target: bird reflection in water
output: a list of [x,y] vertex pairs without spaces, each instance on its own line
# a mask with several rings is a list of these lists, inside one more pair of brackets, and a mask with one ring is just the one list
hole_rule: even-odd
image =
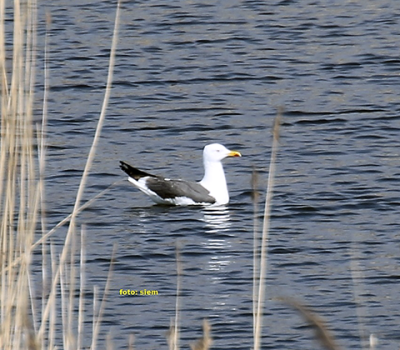
[[221,233],[228,230],[231,226],[230,217],[230,213],[228,207],[224,205],[225,206],[211,206],[205,207],[203,211],[203,216],[204,214],[203,220],[206,224],[206,229],[207,233],[213,234],[217,233]]
[[[212,206],[204,208],[202,221],[204,221],[206,233],[213,236],[203,243],[206,248],[215,252],[215,254],[211,256],[211,260],[209,262],[209,271],[220,271],[222,270],[231,263],[232,255],[225,254],[230,251],[231,243],[229,240],[230,236],[229,232],[232,224],[231,222],[229,210],[227,206]],[[213,279],[216,280],[222,278],[214,275]]]

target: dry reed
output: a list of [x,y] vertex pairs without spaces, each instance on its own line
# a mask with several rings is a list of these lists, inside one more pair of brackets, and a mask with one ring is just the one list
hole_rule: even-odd
[[190,345],[191,350],[209,350],[212,344],[211,331],[211,327],[209,323],[205,318],[203,321],[203,336],[197,340],[197,341]]
[[[41,123],[35,125],[33,118],[33,111],[36,65],[36,37],[37,5],[34,0],[13,1],[13,18],[12,66],[9,73],[6,66],[10,59],[6,55],[9,51],[6,45],[5,0],[0,0],[1,135],[0,154],[0,205],[1,215],[0,238],[0,349],[53,349],[61,346],[65,349],[80,349],[84,347],[85,295],[85,268],[84,235],[83,230],[81,235],[79,263],[76,259],[76,253],[79,243],[76,237],[75,220],[78,213],[93,202],[98,196],[82,206],[81,200],[104,120],[111,88],[119,22],[120,2],[117,6],[106,91],[93,143],[89,153],[77,196],[73,212],[53,229],[47,231],[45,219],[45,179],[46,149],[45,144],[49,72],[48,65],[48,35],[45,42],[44,93],[43,111]],[[111,266],[104,294],[94,316],[91,348],[95,350],[106,297],[109,287],[111,271]],[[49,243],[49,238],[59,227],[69,221],[70,225],[60,256],[56,251],[53,244]],[[32,275],[32,253],[40,244],[42,248],[41,273],[41,284]],[[35,241],[38,231],[42,231],[42,236]],[[76,291],[79,287],[80,294],[76,301]],[[40,298],[36,299],[37,289],[40,290]],[[47,17],[47,27],[51,22],[50,17]],[[108,340],[109,348],[113,347]],[[78,312],[74,309],[78,304]]]
[[[258,197],[257,184],[258,182],[257,173],[253,168],[252,181],[251,181],[253,192],[254,218],[253,219],[254,231],[253,258],[254,262],[253,271],[253,328],[254,350],[258,350],[261,348],[262,326],[262,320],[265,296],[265,281],[267,270],[267,263],[268,253],[270,217],[273,189],[274,184],[276,159],[279,143],[280,126],[282,121],[282,109],[279,109],[277,117],[275,119],[272,132],[273,138],[269,171],[263,218],[263,225],[262,230],[261,243],[259,242],[258,233],[258,222],[257,218],[258,208]],[[279,300],[283,301],[298,311],[313,328],[315,330],[316,338],[325,349],[332,350],[339,350],[334,338],[326,326],[323,320],[317,315],[313,313],[300,303],[292,299],[287,299],[280,298]]]
[[[270,215],[275,173],[276,160],[279,143],[279,135],[282,116],[282,110],[280,109],[276,118],[275,118],[272,132],[273,138],[269,171],[266,196],[264,210],[261,243],[254,242],[254,257],[253,292],[253,317],[254,327],[253,331],[254,345],[254,350],[259,350],[261,347],[263,310],[265,297],[265,281],[267,270],[267,264],[269,236]],[[255,225],[254,234],[254,239],[257,240],[257,225]],[[255,188],[256,180],[253,172],[253,189]],[[257,197],[255,194],[253,200],[257,201]],[[258,247],[260,247],[260,252],[258,252]],[[255,211],[257,207],[255,203]]]
[[314,329],[315,333],[315,337],[324,348],[328,350],[338,350],[340,349],[337,344],[333,336],[320,316],[312,312],[302,304],[292,299],[285,298],[281,298],[281,300],[295,309],[300,313],[310,326]]

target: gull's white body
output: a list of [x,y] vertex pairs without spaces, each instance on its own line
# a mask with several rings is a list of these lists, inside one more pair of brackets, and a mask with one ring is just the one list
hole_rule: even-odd
[[213,144],[205,146],[203,153],[203,160],[205,173],[203,178],[200,182],[201,185],[209,191],[211,196],[215,198],[216,202],[215,205],[223,205],[228,203],[230,199],[224,171],[222,163],[222,160],[230,155],[231,151],[221,145],[217,144]]

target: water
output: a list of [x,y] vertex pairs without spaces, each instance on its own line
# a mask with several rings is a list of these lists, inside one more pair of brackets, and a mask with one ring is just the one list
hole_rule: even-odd
[[[399,258],[399,141],[400,2],[392,0],[358,2],[354,1],[160,1],[124,2],[122,14],[113,88],[106,121],[85,197],[90,198],[125,175],[117,168],[120,159],[157,174],[198,180],[202,177],[201,150],[205,144],[217,141],[244,154],[242,159],[228,159],[225,163],[232,203],[218,211],[211,212],[201,208],[169,208],[154,206],[150,200],[125,182],[116,186],[80,216],[79,222],[86,225],[88,297],[94,284],[104,288],[113,243],[118,245],[116,260],[100,341],[111,329],[116,350],[125,348],[130,334],[135,334],[137,349],[167,348],[165,334],[175,313],[176,266],[175,248],[178,241],[183,267],[181,313],[181,346],[185,348],[200,335],[202,318],[210,320],[215,349],[249,349],[252,345],[252,265],[253,210],[250,181],[253,165],[260,173],[259,187],[264,192],[270,155],[272,123],[278,106],[286,107],[278,159],[269,248],[266,313],[264,321],[264,349],[315,348],[312,332],[301,317],[276,297],[291,297],[309,306],[325,319],[342,348],[359,348],[359,329],[353,291],[360,293],[364,329],[378,336],[380,349],[399,349],[398,323],[400,311],[398,300]],[[115,10],[115,1],[96,2],[56,1],[39,6],[39,42],[42,48],[46,10],[52,14],[50,44],[50,90],[48,131],[47,198],[49,227],[70,213],[102,104]],[[120,289],[159,291],[157,296],[120,297]],[[351,278],[351,264],[355,264],[358,280],[355,285]],[[54,239],[61,243],[66,230],[59,230]]]

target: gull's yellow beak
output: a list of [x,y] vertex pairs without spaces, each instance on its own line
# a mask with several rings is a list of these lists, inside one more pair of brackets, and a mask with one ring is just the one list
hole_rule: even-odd
[[227,156],[230,157],[241,157],[241,153],[236,151],[230,151]]

